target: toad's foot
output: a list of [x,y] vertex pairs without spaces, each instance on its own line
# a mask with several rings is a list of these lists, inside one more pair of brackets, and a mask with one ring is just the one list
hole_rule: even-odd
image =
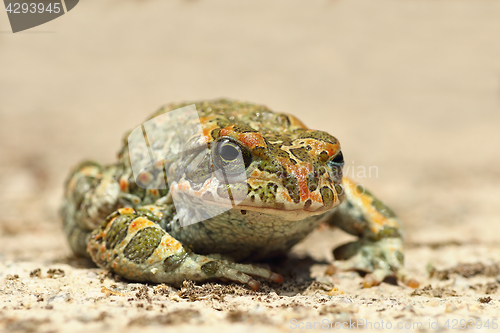
[[368,273],[364,278],[363,285],[365,288],[378,285],[387,277],[393,276],[407,285],[413,288],[417,288],[419,284],[404,268],[403,243],[401,238],[384,238],[377,241],[371,241],[364,239],[342,245],[334,250],[334,256],[336,260],[333,265],[335,269],[340,271],[353,270],[362,271]]
[[330,224],[359,237],[358,241],[343,245],[333,251],[336,259],[346,261],[336,261],[334,265],[338,270],[357,270],[367,272],[363,285],[365,288],[380,284],[386,277],[393,276],[407,285],[414,288],[418,287],[418,282],[410,276],[404,268],[403,236],[400,222],[394,212],[363,187],[344,177],[342,183],[345,194],[345,202],[334,213],[328,222]]
[[228,280],[246,285],[255,291],[260,290],[260,283],[251,277],[260,277],[280,284],[283,280],[283,277],[266,269],[253,265],[236,263],[226,260],[213,259],[201,255],[191,254],[197,257],[200,262],[200,268],[207,276],[207,278],[214,278],[224,280]]
[[252,277],[260,277],[274,282],[281,283],[283,279],[280,275],[263,268],[252,265],[235,263],[230,261],[193,253],[182,244],[166,232],[156,223],[162,216],[161,208],[155,206],[146,206],[136,209],[126,208],[119,209],[111,215],[101,229],[92,233],[88,242],[87,251],[98,266],[105,268],[133,281],[148,281],[158,283],[167,283],[177,285],[181,285],[184,280],[203,281],[216,279],[232,281],[246,285],[253,290],[258,290],[261,284]]

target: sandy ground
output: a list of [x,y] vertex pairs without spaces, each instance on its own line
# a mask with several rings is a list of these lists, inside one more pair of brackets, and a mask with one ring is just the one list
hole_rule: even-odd
[[[449,1],[406,0],[296,1],[156,1],[86,0],[65,16],[23,33],[11,34],[5,12],[0,12],[0,330],[7,332],[148,332],[169,329],[212,332],[255,331],[289,331],[317,321],[326,327],[362,328],[403,327],[440,329],[483,326],[486,332],[499,325],[500,203],[500,109],[500,2],[491,0]],[[225,284],[186,285],[179,290],[166,286],[127,283],[72,255],[63,236],[57,211],[62,193],[62,183],[71,167],[87,157],[107,163],[113,162],[124,132],[136,126],[161,105],[173,101],[206,99],[222,96],[253,101],[299,116],[308,126],[331,132],[342,143],[348,174],[366,185],[399,213],[406,226],[406,266],[422,283],[418,290],[387,283],[368,289],[361,289],[361,277],[355,273],[324,274],[332,258],[331,249],[348,238],[339,230],[318,230],[296,247],[288,260],[267,264],[286,278],[283,285],[265,284],[260,292]],[[362,175],[361,169],[376,166],[377,173]]]

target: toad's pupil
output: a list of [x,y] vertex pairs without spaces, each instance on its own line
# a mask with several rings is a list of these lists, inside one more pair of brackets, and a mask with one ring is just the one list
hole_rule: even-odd
[[239,154],[239,150],[233,146],[231,145],[224,145],[220,150],[220,157],[227,161],[231,161],[235,159],[236,159]]

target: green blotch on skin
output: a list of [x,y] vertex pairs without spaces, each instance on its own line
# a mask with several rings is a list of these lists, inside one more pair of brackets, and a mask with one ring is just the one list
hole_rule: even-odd
[[219,128],[217,128],[213,130],[212,129],[211,134],[212,138],[215,140],[219,138],[221,129]]
[[324,162],[328,160],[329,158],[329,156],[327,152],[326,151],[322,151],[318,156],[319,160]]
[[399,230],[393,227],[385,227],[379,231],[374,237],[375,240],[379,240],[385,238],[394,238],[401,237]]
[[315,173],[309,173],[307,177],[307,183],[309,190],[310,191],[312,192],[316,190],[318,186],[319,181],[317,177],[313,174]]
[[336,184],[335,186],[335,190],[339,196],[343,194],[344,191],[342,186],[340,184]]
[[152,211],[146,208],[138,208],[137,211],[143,216],[152,221],[157,222],[161,221],[162,217],[160,216],[155,215]]
[[215,261],[211,261],[201,266],[201,270],[206,274],[209,276],[214,276],[217,271],[219,267],[219,263]]
[[148,227],[137,232],[126,247],[123,252],[124,256],[130,260],[135,263],[140,264],[146,261],[154,252],[160,243],[161,239],[165,232],[160,229],[153,227]]
[[305,202],[304,207],[304,209],[308,209],[311,205],[312,203],[311,199],[309,199]]
[[126,237],[127,235],[128,228],[131,222],[136,216],[134,215],[120,215],[113,221],[112,225],[106,235],[106,249],[112,249]]
[[388,207],[379,200],[375,198],[374,198],[371,204],[377,211],[385,217],[388,218],[395,218],[396,216],[394,212]]
[[283,186],[287,189],[290,196],[294,202],[295,203],[299,203],[300,201],[300,191],[298,185],[298,181],[296,177],[292,176],[283,179]]
[[332,190],[330,188],[326,187],[322,187],[321,190],[320,190],[324,206],[329,207],[333,205],[334,199],[334,194]]
[[288,160],[286,161],[290,161],[290,156],[288,152],[284,151],[281,147],[284,143],[282,144],[270,144],[268,145],[269,153],[273,158],[274,159],[279,157]]
[[180,252],[170,256],[165,259],[163,265],[164,269],[166,272],[175,270],[177,268],[181,265],[188,256],[188,254],[184,249]]
[[404,254],[402,252],[398,251],[396,251],[396,257],[399,262],[403,265],[404,263]]
[[302,147],[300,148],[296,148],[290,149],[290,151],[295,157],[301,161],[306,161],[310,159],[309,153],[307,152],[306,148]]

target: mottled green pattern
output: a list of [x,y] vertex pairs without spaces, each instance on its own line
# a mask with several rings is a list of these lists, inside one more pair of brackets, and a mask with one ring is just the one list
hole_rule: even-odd
[[146,261],[153,253],[156,248],[160,243],[162,237],[165,233],[157,228],[150,227],[141,230],[135,234],[123,251],[125,257],[134,262],[140,264]]
[[[65,195],[61,211],[68,240],[74,252],[81,255],[88,254],[100,266],[118,273],[131,280],[170,283],[178,285],[185,279],[200,281],[215,278],[243,283],[256,291],[260,285],[252,276],[279,282],[283,281],[280,275],[254,265],[238,264],[234,260],[256,260],[282,255],[324,221],[359,237],[359,241],[337,248],[335,256],[349,261],[335,263],[339,268],[362,270],[374,273],[372,281],[379,282],[386,276],[395,275],[405,282],[409,281],[403,267],[402,235],[399,222],[392,211],[367,191],[361,198],[342,188],[343,156],[337,139],[325,132],[308,130],[294,116],[273,112],[263,105],[220,99],[195,103],[206,137],[185,124],[177,122],[152,123],[147,141],[162,144],[153,147],[157,156],[164,156],[163,163],[148,163],[149,152],[130,148],[126,136],[116,164],[105,166],[92,162],[83,162],[71,173],[65,184]],[[206,214],[207,218],[198,223],[181,227],[179,213],[169,192],[171,188],[160,184],[170,182],[185,181],[178,197],[191,203],[190,210],[181,214]],[[228,184],[221,181],[216,169],[228,167],[226,177],[242,173],[241,165],[233,164],[234,151],[221,149],[226,144],[242,152],[246,177],[245,181]],[[232,209],[220,212],[217,201],[224,198],[241,199],[240,204]],[[153,118],[194,103],[168,104],[150,117]],[[144,168],[138,178],[134,178],[131,166],[132,159],[142,161]],[[381,214],[382,226],[374,222],[369,215],[370,207]],[[139,216],[153,223],[140,223],[135,227],[130,226]],[[133,207],[128,210],[116,210],[123,207]],[[368,197],[369,207],[362,202]]]
[[107,234],[106,239],[106,246],[108,249],[112,249],[120,242],[124,240],[127,235],[128,228],[134,216],[127,216],[121,215],[116,217],[111,226]]

